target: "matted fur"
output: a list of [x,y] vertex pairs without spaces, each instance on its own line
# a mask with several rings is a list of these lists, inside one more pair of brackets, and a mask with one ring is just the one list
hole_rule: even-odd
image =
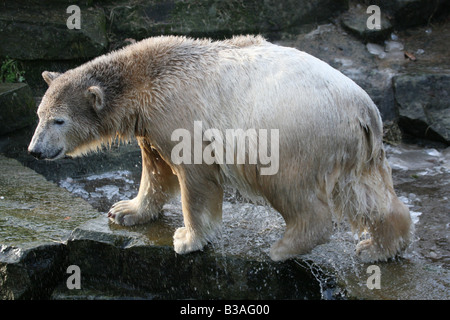
[[[385,158],[382,142],[382,123],[378,110],[367,94],[351,80],[322,61],[296,49],[273,45],[261,37],[242,36],[223,41],[196,40],[183,37],[168,36],[147,39],[93,60],[63,74],[43,73],[49,87],[38,110],[40,122],[29,148],[30,152],[42,158],[58,159],[66,155],[81,155],[117,138],[127,140],[136,135],[142,150],[143,170],[138,197],[115,204],[109,212],[110,219],[119,224],[130,225],[146,222],[158,216],[162,205],[180,189],[185,226],[174,233],[175,252],[185,253],[201,249],[220,225],[222,210],[223,183],[232,183],[244,193],[263,199],[279,211],[286,221],[286,231],[283,238],[272,246],[270,255],[273,260],[281,260],[307,252],[318,244],[328,240],[332,229],[332,214],[341,217],[346,216],[356,232],[367,228],[373,238],[357,245],[357,253],[365,260],[387,259],[397,254],[408,244],[412,227],[409,211],[395,195],[389,166]],[[193,133],[194,121],[202,121],[203,129],[275,129],[279,129],[279,172],[274,175],[260,175],[261,165],[205,164],[173,164],[170,157],[172,149],[177,142],[171,140],[171,132],[182,127]]]

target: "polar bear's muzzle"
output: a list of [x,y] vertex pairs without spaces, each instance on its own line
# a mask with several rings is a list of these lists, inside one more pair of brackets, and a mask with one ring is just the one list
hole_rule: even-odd
[[37,159],[40,160],[55,160],[60,158],[64,155],[62,147],[60,150],[56,151],[56,152],[54,155],[48,156],[41,151],[33,150],[35,149],[29,150],[29,153]]
[[66,151],[64,146],[61,142],[60,136],[53,135],[45,130],[38,126],[35,132],[28,148],[28,153],[40,160],[54,160],[59,159],[64,157]]

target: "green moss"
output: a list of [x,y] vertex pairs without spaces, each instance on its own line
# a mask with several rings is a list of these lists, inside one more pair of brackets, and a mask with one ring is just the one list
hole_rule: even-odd
[[2,63],[0,69],[0,80],[1,82],[12,83],[16,83],[14,82],[20,83],[25,81],[25,76],[24,78],[25,71],[21,70],[18,65],[18,63],[15,59],[11,59],[7,57],[2,61]]

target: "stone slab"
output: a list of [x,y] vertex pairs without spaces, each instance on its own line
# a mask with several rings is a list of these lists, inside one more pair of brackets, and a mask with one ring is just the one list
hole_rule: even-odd
[[[142,297],[144,292],[154,299],[321,299],[321,294],[319,283],[306,264],[293,260],[282,263],[276,263],[266,259],[252,258],[243,254],[231,254],[226,247],[222,248],[212,245],[207,246],[204,250],[186,255],[177,255],[173,250],[172,242],[173,222],[167,220],[129,229],[110,224],[105,217],[100,217],[84,224],[74,230],[67,244],[69,255],[67,263],[80,266],[82,288],[89,294],[94,288],[109,288],[102,292],[102,296],[129,295],[129,288],[133,288],[135,296]],[[54,293],[56,298],[65,298],[81,293],[62,287]],[[104,294],[113,289],[114,293]]]

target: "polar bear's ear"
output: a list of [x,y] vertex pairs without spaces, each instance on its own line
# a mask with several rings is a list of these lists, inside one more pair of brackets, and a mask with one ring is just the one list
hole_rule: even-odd
[[44,71],[42,74],[42,76],[46,83],[50,86],[53,80],[60,76],[62,74],[58,72],[54,72]]
[[104,106],[104,94],[102,89],[98,86],[92,86],[87,89],[87,90],[86,94],[88,98],[90,98],[93,103],[93,106],[97,113],[98,112],[102,110]]

